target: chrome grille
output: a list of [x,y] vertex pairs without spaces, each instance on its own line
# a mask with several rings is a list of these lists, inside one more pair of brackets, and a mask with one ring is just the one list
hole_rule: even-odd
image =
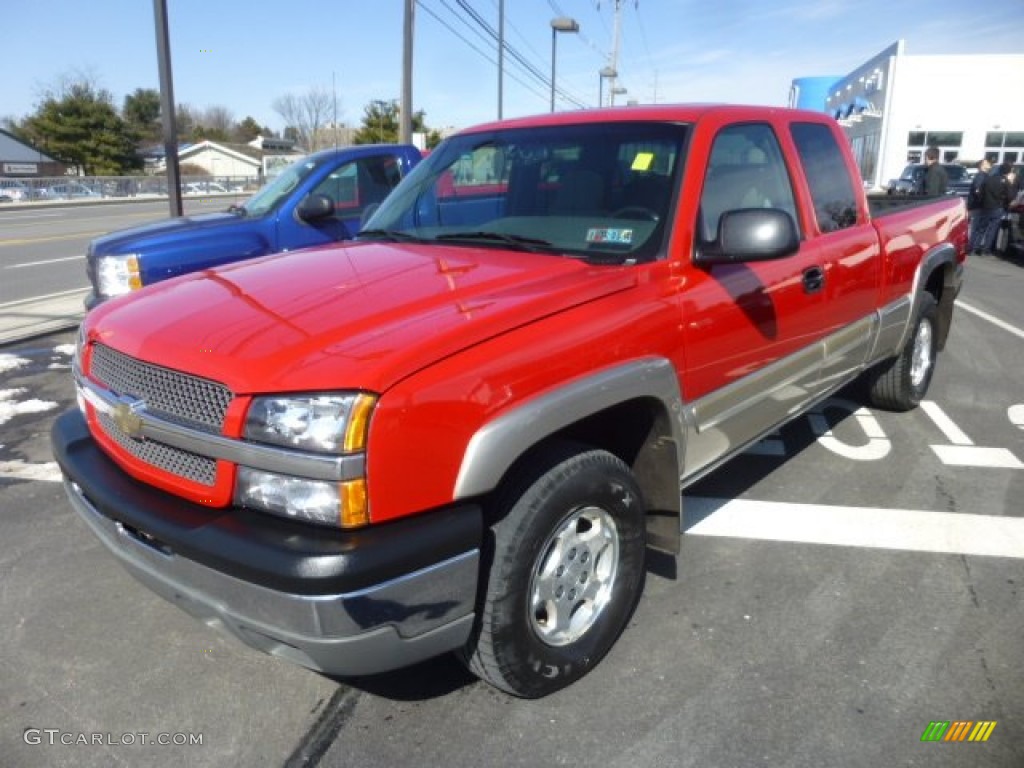
[[147,439],[135,439],[122,432],[108,415],[101,412],[97,414],[101,425],[108,436],[124,450],[141,461],[180,477],[208,486],[214,486],[216,477],[216,460]]
[[226,412],[232,398],[232,392],[222,384],[137,360],[98,343],[93,349],[90,375],[117,394],[145,400],[147,410],[170,421],[216,433],[221,432]]

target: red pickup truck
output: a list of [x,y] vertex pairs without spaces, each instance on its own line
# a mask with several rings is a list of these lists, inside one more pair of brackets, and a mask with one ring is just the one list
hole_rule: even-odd
[[447,139],[396,188],[355,241],[271,256],[176,278],[100,306],[81,326],[74,369],[80,406],[57,420],[51,438],[73,508],[124,566],[154,591],[255,648],[333,675],[369,675],[455,650],[478,676],[515,696],[539,697],[573,682],[598,663],[622,631],[640,595],[647,547],[677,552],[683,520],[681,489],[846,384],[863,375],[871,403],[894,410],[912,409],[924,395],[949,330],[965,261],[966,217],[960,199],[894,201],[873,216],[844,136],[825,114],[771,108],[663,105],[549,115],[480,126]]

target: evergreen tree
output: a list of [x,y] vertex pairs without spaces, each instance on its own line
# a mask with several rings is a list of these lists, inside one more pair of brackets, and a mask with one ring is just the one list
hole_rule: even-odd
[[247,116],[240,122],[236,124],[233,130],[233,139],[240,143],[247,143],[255,139],[260,135],[268,136],[265,131],[253,117]]
[[108,91],[94,88],[91,83],[80,81],[65,84],[60,93],[48,93],[33,115],[26,118],[22,125],[25,134],[46,153],[77,168],[81,175],[116,175],[141,166],[141,162],[135,153],[132,132],[113,106],[112,97]]
[[[397,143],[399,134],[400,105],[398,100],[378,100],[371,101],[365,108],[361,126],[356,132],[353,138],[354,144],[389,143]],[[441,139],[437,131],[428,130],[425,124],[425,113],[421,110],[412,114],[412,132],[427,134],[427,146],[431,148],[437,145]]]
[[160,142],[162,135],[161,112],[161,101],[159,92],[154,89],[137,88],[133,93],[126,96],[123,103],[122,116],[127,125],[134,135],[136,141],[149,144]]

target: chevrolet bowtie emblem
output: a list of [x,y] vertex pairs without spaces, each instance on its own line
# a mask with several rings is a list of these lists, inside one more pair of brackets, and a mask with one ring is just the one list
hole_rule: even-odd
[[137,400],[129,403],[121,402],[114,406],[111,411],[111,417],[119,430],[129,437],[136,439],[143,437],[143,421],[138,412],[146,407],[144,401]]

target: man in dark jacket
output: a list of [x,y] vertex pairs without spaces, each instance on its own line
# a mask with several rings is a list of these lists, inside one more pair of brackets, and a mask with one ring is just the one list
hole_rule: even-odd
[[1002,218],[1013,198],[1015,176],[1012,163],[1004,162],[998,167],[997,171],[989,174],[982,189],[981,204],[978,225],[985,228],[980,247],[983,253],[993,253]]
[[939,162],[940,153],[938,147],[932,146],[925,151],[925,161],[926,167],[923,188],[923,194],[927,196],[936,196],[945,194],[948,186],[948,176],[946,170]]
[[980,221],[982,196],[986,180],[992,169],[992,163],[987,157],[977,163],[977,172],[972,179],[970,188],[967,198],[967,206],[969,213],[969,252],[974,253],[982,250],[985,227]]

